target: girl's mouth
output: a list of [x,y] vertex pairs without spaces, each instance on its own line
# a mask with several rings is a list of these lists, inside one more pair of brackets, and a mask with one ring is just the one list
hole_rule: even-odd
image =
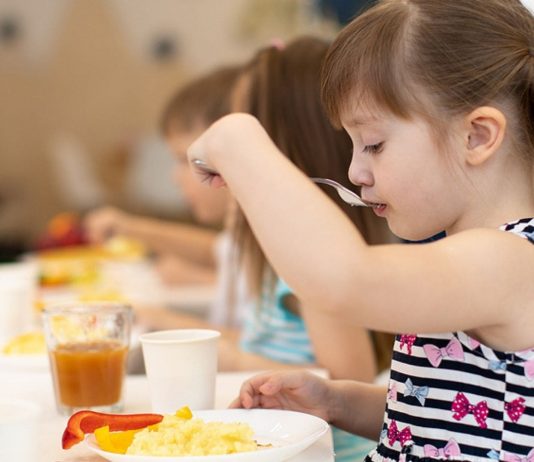
[[376,215],[380,216],[384,216],[387,205],[382,203],[380,203],[368,202],[369,206],[372,208]]

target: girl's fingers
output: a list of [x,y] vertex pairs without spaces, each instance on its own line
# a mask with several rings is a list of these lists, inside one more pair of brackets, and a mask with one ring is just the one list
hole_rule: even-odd
[[228,408],[233,409],[239,409],[243,407],[241,404],[241,400],[240,397],[236,397],[229,405]]

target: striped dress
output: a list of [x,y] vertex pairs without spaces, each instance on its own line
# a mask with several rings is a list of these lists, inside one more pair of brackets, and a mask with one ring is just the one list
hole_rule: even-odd
[[[534,462],[534,348],[516,352],[500,352],[487,347],[463,332],[432,335],[416,334],[400,334],[395,341],[384,423],[378,447],[367,456],[366,461],[371,462],[395,460],[421,462],[440,460],[455,460],[477,462],[505,461],[510,462]],[[534,219],[529,218],[503,225],[502,230],[516,233],[534,244]]]
[[[291,364],[313,364],[316,360],[312,345],[303,319],[286,309],[283,298],[292,293],[290,288],[280,279],[276,287],[274,300],[264,297],[260,310],[252,308],[246,311],[242,330],[241,347],[244,351],[251,352],[282,363]],[[336,462],[343,462],[362,461],[367,453],[376,445],[376,441],[371,441],[343,431],[333,427],[334,448],[336,456]]]

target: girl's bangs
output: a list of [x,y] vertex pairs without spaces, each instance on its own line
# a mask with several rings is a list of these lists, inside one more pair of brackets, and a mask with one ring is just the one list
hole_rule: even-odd
[[402,46],[408,17],[407,8],[400,7],[387,9],[379,7],[373,8],[351,22],[339,35],[330,48],[324,63],[322,75],[322,98],[325,109],[331,121],[336,127],[340,127],[342,114],[351,114],[356,108],[364,108],[372,112],[387,112],[408,120],[411,109],[415,107],[416,99],[406,76],[408,64],[406,46]]

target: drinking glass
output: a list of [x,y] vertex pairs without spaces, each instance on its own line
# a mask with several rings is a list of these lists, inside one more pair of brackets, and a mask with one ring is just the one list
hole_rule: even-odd
[[69,415],[81,409],[89,409],[104,412],[117,412],[123,409],[123,389],[132,318],[132,308],[124,303],[110,302],[84,302],[58,305],[45,308],[43,312],[43,321],[54,388],[57,408],[60,414]]

